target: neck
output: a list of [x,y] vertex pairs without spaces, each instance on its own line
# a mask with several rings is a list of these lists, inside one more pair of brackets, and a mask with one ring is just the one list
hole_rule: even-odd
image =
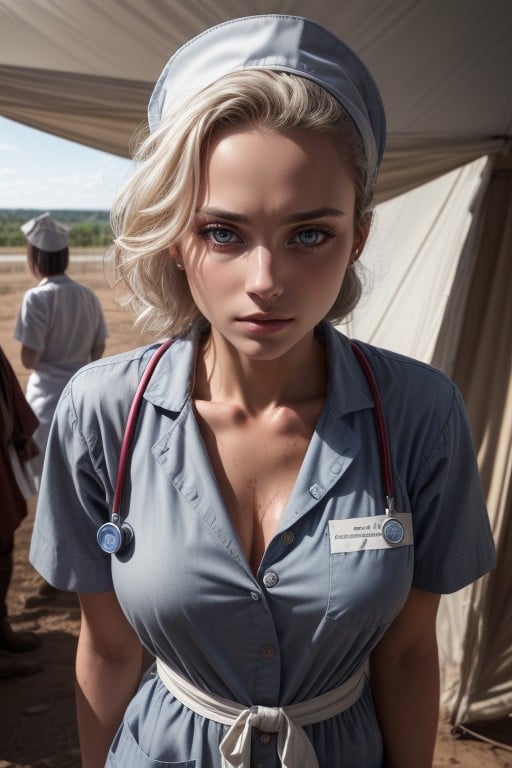
[[241,354],[213,331],[198,351],[194,395],[197,399],[235,404],[250,413],[255,413],[281,406],[324,397],[327,379],[325,349],[315,338],[313,333],[284,355],[276,359],[264,360],[249,358]]

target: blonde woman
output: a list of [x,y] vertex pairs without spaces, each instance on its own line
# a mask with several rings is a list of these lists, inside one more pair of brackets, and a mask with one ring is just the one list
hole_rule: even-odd
[[[76,663],[78,716],[84,768],[180,766],[210,768],[430,768],[439,706],[435,618],[440,593],[458,589],[494,566],[494,550],[464,408],[455,386],[441,373],[415,361],[362,344],[354,348],[333,326],[354,307],[360,292],[356,263],[365,245],[372,219],[372,194],[385,143],[385,116],[374,79],[354,53],[326,30],[303,18],[269,15],[234,20],[208,30],[178,51],[163,72],[149,105],[150,135],[138,151],[138,170],[114,204],[115,262],[141,323],[173,341],[168,347],[150,346],[91,365],[74,377],[62,396],[52,431],[31,552],[32,562],[53,585],[78,592],[83,616]],[[158,659],[140,681],[143,645]],[[136,393],[139,411],[127,416]]]

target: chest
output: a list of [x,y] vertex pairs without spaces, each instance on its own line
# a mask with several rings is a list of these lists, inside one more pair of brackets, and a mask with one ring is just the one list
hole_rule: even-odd
[[205,402],[196,403],[198,424],[219,489],[243,549],[253,571],[256,572],[269,542],[274,536],[287,504],[302,464],[322,407],[322,402],[318,400],[296,408],[281,408],[270,414],[256,418],[250,417],[236,410]]
[[[175,651],[183,654],[192,669],[197,660],[196,643],[209,644],[198,656],[211,660],[222,646],[228,659],[256,660],[265,679],[283,679],[260,653],[262,646],[281,644],[289,650],[295,645],[305,657],[293,667],[302,682],[312,647],[318,648],[318,634],[326,632],[337,663],[345,657],[338,648],[353,646],[353,632],[360,634],[363,628],[389,623],[408,590],[413,559],[411,547],[333,554],[330,550],[329,521],[382,513],[382,489],[379,456],[370,413],[367,436],[363,424],[356,430],[326,407],[317,421],[311,439],[294,429],[295,439],[307,451],[298,472],[285,509],[273,536],[270,527],[253,518],[253,526],[232,517],[237,508],[226,503],[228,479],[236,502],[247,486],[234,480],[243,476],[226,461],[226,454],[242,465],[249,463],[259,471],[256,479],[273,476],[273,464],[281,464],[275,475],[281,479],[284,462],[276,461],[277,446],[289,431],[276,423],[261,436],[255,425],[244,425],[244,441],[235,441],[239,452],[229,451],[234,430],[215,430],[215,441],[207,434],[213,425],[201,418],[192,406],[173,422],[152,411],[140,419],[141,432],[134,442],[127,487],[126,518],[135,531],[135,545],[129,558],[112,558],[114,584],[121,603],[148,646],[164,659],[173,660]],[[396,472],[397,502],[401,511],[409,511],[400,472]],[[213,464],[223,456],[226,463],[219,483]],[[322,652],[313,668],[331,668]],[[249,433],[260,435],[256,446]],[[151,625],[151,637],[147,636],[148,620]],[[276,436],[269,446],[268,434]]]
[[[307,454],[293,479],[293,488],[279,521],[258,517],[256,486],[247,493],[247,484],[234,482],[243,476],[226,461],[222,484],[217,480],[205,443],[206,426],[198,430],[199,419],[189,411],[189,416],[161,433],[148,456],[147,441],[136,440],[130,466],[131,489],[126,517],[135,531],[135,544],[131,558],[112,558],[116,592],[150,648],[156,648],[160,657],[172,659],[174,651],[193,656],[196,643],[212,644],[198,655],[211,659],[220,645],[228,658],[255,659],[263,677],[279,681],[283,679],[260,652],[263,646],[283,645],[288,650],[296,645],[308,660],[311,646],[318,648],[318,634],[326,632],[337,663],[343,656],[338,647],[352,647],[353,633],[361,634],[362,628],[388,623],[409,588],[412,559],[411,547],[357,552],[331,552],[329,521],[382,513],[382,493],[378,451],[368,453],[355,439],[355,432],[342,428],[330,412],[322,415],[311,439],[301,438]],[[250,439],[238,445],[238,454],[228,451],[230,441],[217,432],[213,455],[234,457],[242,465],[249,462],[259,482],[263,476],[282,478],[282,469],[274,472],[276,446],[264,450],[268,441],[261,439],[255,447]],[[242,496],[253,515],[241,516]],[[148,617],[153,615],[151,637],[146,636]],[[298,678],[303,679],[303,663],[295,663]],[[229,490],[236,505],[227,506],[225,498]],[[316,665],[324,668],[327,660],[322,656]],[[404,498],[400,498],[400,508],[405,511]],[[300,453],[292,457],[297,464]]]

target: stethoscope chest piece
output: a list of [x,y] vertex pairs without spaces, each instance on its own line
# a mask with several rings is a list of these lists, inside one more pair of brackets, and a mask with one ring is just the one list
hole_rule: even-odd
[[133,530],[129,524],[125,522],[121,523],[118,515],[113,514],[110,522],[104,524],[97,530],[97,541],[102,551],[108,554],[115,554],[128,545],[133,538]]
[[157,348],[145,370],[140,381],[130,408],[122,442],[110,522],[101,525],[96,534],[98,544],[102,551],[112,555],[127,547],[134,540],[134,533],[132,527],[127,523],[122,521],[120,511],[123,486],[123,480],[127,464],[130,447],[138,417],[138,413],[145,390],[159,359],[172,343],[171,338]]
[[403,541],[405,534],[405,530],[401,521],[393,517],[389,517],[382,526],[381,532],[384,539],[390,546],[397,546]]

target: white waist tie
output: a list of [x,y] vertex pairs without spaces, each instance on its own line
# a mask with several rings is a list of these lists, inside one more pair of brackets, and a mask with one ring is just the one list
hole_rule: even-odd
[[360,668],[342,685],[326,693],[303,702],[282,707],[255,706],[247,708],[236,702],[199,689],[179,675],[162,661],[157,659],[157,671],[162,682],[178,701],[197,714],[221,724],[230,726],[220,744],[222,759],[222,768],[250,768],[251,728],[255,727],[263,731],[277,733],[277,750],[283,768],[319,768],[313,748],[302,727],[328,719],[348,709],[361,695],[364,684],[364,667]]

